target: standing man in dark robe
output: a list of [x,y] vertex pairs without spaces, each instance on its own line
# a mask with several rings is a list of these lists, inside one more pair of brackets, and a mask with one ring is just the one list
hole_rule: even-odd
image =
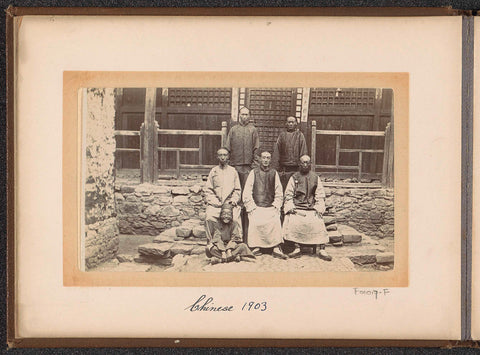
[[236,169],[239,175],[242,190],[249,173],[256,164],[256,157],[260,144],[258,132],[256,128],[250,122],[250,110],[246,107],[241,107],[239,111],[239,123],[231,128],[227,137],[225,146],[230,154],[230,165]]
[[[238,173],[241,187],[242,191],[246,180],[250,172],[256,165],[257,156],[260,143],[257,129],[250,122],[250,110],[246,107],[241,107],[239,110],[239,123],[231,128],[227,137],[225,146],[230,154],[230,165],[234,167]],[[245,210],[243,207],[241,216],[243,235],[243,240],[246,244],[248,236],[248,221]]]
[[272,256],[287,260],[287,256],[281,251],[280,246],[283,241],[281,233],[280,213],[283,197],[283,192],[278,174],[275,169],[270,168],[271,154],[267,151],[261,153],[260,162],[260,166],[251,171],[246,181],[243,193],[243,200],[248,216],[249,221],[248,232],[248,246],[252,249],[253,253],[258,255],[267,249],[271,250],[273,247]]
[[283,189],[285,190],[287,184],[291,176],[297,171],[300,157],[308,154],[306,141],[304,135],[297,127],[298,122],[296,118],[292,116],[289,116],[286,121],[286,131],[281,132],[274,146],[274,150],[272,160],[272,165],[279,173]]
[[333,258],[325,252],[325,245],[329,240],[327,231],[323,219],[323,214],[325,211],[325,192],[320,179],[316,173],[311,171],[311,161],[309,155],[305,155],[300,158],[299,171],[293,174],[288,183],[285,191],[284,202],[285,219],[283,225],[283,237],[285,241],[295,243],[295,250],[288,255],[292,257],[300,256],[301,252],[298,244],[308,245],[319,246],[318,256],[322,259],[330,262]]

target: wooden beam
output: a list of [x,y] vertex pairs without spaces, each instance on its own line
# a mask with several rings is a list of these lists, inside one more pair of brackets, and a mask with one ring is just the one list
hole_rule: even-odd
[[115,136],[140,136],[140,131],[136,131],[122,130],[115,130],[114,133]]
[[158,129],[158,130],[157,134],[176,135],[203,135],[216,136],[220,136],[222,135],[222,131],[208,130],[186,130],[166,129]]
[[333,165],[328,165],[318,164],[320,165],[315,165],[316,168],[331,169],[336,169],[353,170],[358,170],[358,165],[356,166],[351,166]]
[[174,151],[174,152],[178,151],[185,152],[199,152],[199,149],[197,148],[189,148],[171,147],[157,147],[158,151],[170,152]]
[[[181,114],[198,113],[200,109],[203,114],[221,114],[227,117],[231,114],[229,106],[221,107],[192,106],[183,106],[171,107],[167,106],[167,107],[162,106],[156,106],[156,112],[161,115],[171,113]],[[125,106],[121,109],[121,113],[134,114],[140,114],[144,113],[144,107],[137,105],[131,105],[129,106]],[[162,89],[162,95],[164,90],[167,95],[168,89]],[[168,98],[166,101],[168,105]]]
[[356,183],[328,182],[322,182],[323,186],[326,187],[347,188],[352,188],[371,189],[377,189],[382,187],[383,186],[379,183]]
[[357,152],[368,153],[382,153],[385,151],[381,149],[349,149],[343,148],[339,150],[342,153],[353,153]]
[[326,135],[348,136],[375,136],[382,137],[386,134],[385,133],[384,131],[354,131],[334,130],[317,130],[316,132],[317,134]]
[[216,166],[217,165],[206,165],[188,164],[180,164],[180,166],[183,170],[183,168],[192,169],[210,169]]
[[155,118],[156,88],[147,88],[146,91],[145,108],[145,112],[143,128],[141,166],[141,183],[154,183],[158,177],[158,136],[156,133],[157,127],[155,123]]
[[140,149],[136,148],[116,148],[116,152],[140,152]]

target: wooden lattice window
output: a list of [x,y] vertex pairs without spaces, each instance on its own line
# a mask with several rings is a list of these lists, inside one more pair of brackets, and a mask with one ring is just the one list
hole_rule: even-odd
[[310,103],[311,107],[318,107],[331,108],[335,107],[354,108],[369,108],[375,106],[375,100],[376,90],[363,88],[356,89],[346,88],[348,89],[340,88],[316,88],[311,90],[310,99]]
[[251,111],[251,117],[259,132],[259,136],[262,148],[272,151],[274,142],[276,141],[280,132],[284,129],[286,118],[291,115],[295,115],[295,105],[296,89],[290,88],[248,88],[247,104]]
[[222,89],[218,88],[204,88],[200,89],[188,88],[170,88],[168,95],[169,106],[174,107],[212,107],[223,108],[230,107],[231,103],[231,89],[229,88]]

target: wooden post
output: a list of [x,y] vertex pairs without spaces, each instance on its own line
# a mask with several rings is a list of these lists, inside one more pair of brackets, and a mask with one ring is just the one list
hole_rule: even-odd
[[302,91],[302,100],[300,126],[301,129],[305,134],[306,135],[308,131],[308,120],[309,110],[310,92],[310,88],[306,87],[304,87]]
[[[162,128],[167,128],[166,125],[168,118],[168,88],[163,88],[162,90],[161,111],[160,121],[162,122]],[[166,158],[167,152],[161,152],[160,155],[160,169],[162,170],[167,168],[167,160]]]
[[[115,123],[119,125],[119,130],[128,130],[128,122],[126,116],[120,110],[123,105],[123,88],[119,88],[115,90]],[[118,169],[127,168],[127,164],[123,163],[127,160],[124,158],[124,154],[117,152],[115,155],[115,167],[118,171]],[[117,142],[121,141],[121,147],[123,148],[127,147],[127,137],[123,137],[119,138],[115,138]]]
[[201,135],[198,137],[199,141],[199,149],[198,154],[199,160],[199,165],[203,165],[203,136]]
[[[375,131],[379,130],[380,126],[380,120],[382,105],[383,89],[376,88],[376,92],[374,106],[374,113],[372,125],[372,130]],[[377,154],[370,154],[370,164],[369,173],[376,173],[377,169]],[[375,138],[371,137],[369,140],[371,149],[377,149],[377,147],[373,145]]]
[[314,173],[316,170],[316,135],[317,137],[316,130],[316,121],[313,120],[312,122],[311,135],[311,161]]
[[361,182],[362,170],[362,164],[363,156],[362,151],[359,152],[359,156],[358,169],[359,169],[358,174],[358,182]]
[[142,144],[141,173],[141,183],[154,183],[158,178],[158,136],[155,121],[156,88],[147,88],[146,91],[145,110],[145,114],[143,126],[143,131],[141,135]]
[[226,121],[222,121],[221,136],[221,147],[224,147],[226,143],[227,135],[227,123]]
[[389,123],[386,128],[385,133],[384,154],[383,165],[382,180],[382,184],[386,187],[393,187],[394,181],[394,147],[393,136],[394,138],[393,129],[391,123]]
[[394,128],[393,124],[391,124],[390,131],[390,136],[388,150],[389,150],[388,171],[388,184],[387,186],[391,188],[394,186]]
[[232,88],[231,107],[231,121],[233,122],[237,122],[238,120],[239,100],[239,88]]
[[180,178],[180,150],[176,150],[176,171],[177,179]]
[[340,147],[340,141],[341,137],[342,136],[338,135],[336,137],[336,149],[335,153],[336,157],[335,162],[336,160],[336,167],[338,173],[339,165]]

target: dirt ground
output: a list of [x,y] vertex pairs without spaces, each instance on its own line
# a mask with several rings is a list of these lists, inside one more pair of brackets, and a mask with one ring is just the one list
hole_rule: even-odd
[[[267,254],[259,256],[253,261],[246,261],[214,264],[213,266],[204,254],[196,255],[176,255],[173,259],[171,266],[143,264],[132,262],[120,262],[116,259],[108,261],[96,267],[93,271],[110,271],[169,272],[289,272],[303,271],[308,272],[349,271],[361,271],[366,272],[391,270],[393,267],[373,264],[359,265],[352,262],[348,257],[349,253],[355,252],[366,246],[350,246],[336,247],[328,245],[326,250],[334,259],[329,262],[322,260],[317,256],[307,253],[298,258],[282,260]],[[133,259],[137,254],[137,249],[139,245],[151,243],[155,237],[142,235],[119,235],[120,241],[118,255],[128,255]],[[394,242],[392,238],[379,239],[376,247],[386,251],[393,251]]]

